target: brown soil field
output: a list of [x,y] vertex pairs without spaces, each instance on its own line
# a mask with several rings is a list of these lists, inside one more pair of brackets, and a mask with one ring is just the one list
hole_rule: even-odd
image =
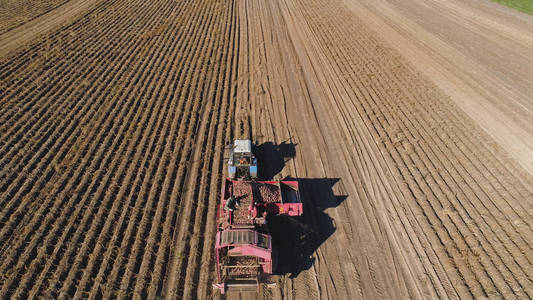
[[[92,14],[94,6],[97,0],[70,0],[61,5],[56,8],[36,17],[31,20],[3,33],[0,31],[0,55],[3,56],[16,49],[24,45],[31,44],[35,38],[70,22],[71,22],[81,15],[90,14],[94,19],[96,15]],[[1,8],[0,12],[11,17],[12,15],[8,8]],[[71,35],[76,34],[72,30]],[[48,47],[55,46],[50,44]],[[32,2],[31,1],[25,4],[26,5]]]
[[36,18],[60,6],[69,0],[54,0],[38,1],[34,0],[26,1],[0,0],[0,34],[10,30]]
[[213,251],[215,231],[215,213],[225,169],[223,148],[235,138],[252,138],[257,145],[262,178],[298,178],[305,214],[299,218],[276,218],[270,224],[279,265],[272,289],[264,286],[259,293],[228,293],[227,299],[250,299],[533,298],[533,90],[533,18],[486,1],[306,0],[201,0],[197,1],[74,0],[0,35],[0,298],[123,298],[210,299],[222,297],[210,288],[215,279]]

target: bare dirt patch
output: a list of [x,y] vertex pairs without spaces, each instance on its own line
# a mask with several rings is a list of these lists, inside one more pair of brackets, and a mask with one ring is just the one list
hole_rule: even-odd
[[[272,223],[283,265],[272,279],[277,285],[258,294],[229,295],[233,299],[248,297],[284,299],[431,298],[533,297],[533,182],[526,159],[531,128],[531,19],[505,14],[479,2],[427,1],[372,1],[325,0],[148,1],[79,1],[78,12],[70,16],[55,10],[40,22],[3,36],[0,52],[0,270],[0,297],[103,298],[119,297],[205,299],[213,296],[215,215],[224,171],[223,148],[235,138],[251,137],[261,150],[262,177],[299,179],[305,214],[300,218]],[[449,33],[429,21],[450,20]],[[472,41],[464,33],[450,34],[464,28],[480,34]],[[265,188],[264,199],[272,197]]]

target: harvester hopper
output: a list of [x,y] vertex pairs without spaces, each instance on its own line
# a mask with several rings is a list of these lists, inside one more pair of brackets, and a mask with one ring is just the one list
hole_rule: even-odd
[[224,293],[228,290],[235,289],[240,290],[253,288],[257,289],[267,276],[273,273],[272,239],[269,233],[267,221],[267,216],[277,215],[298,216],[304,212],[299,194],[297,181],[268,181],[236,180],[226,179],[222,188],[222,198],[218,208],[217,217],[217,230],[215,246],[217,281],[213,286]]

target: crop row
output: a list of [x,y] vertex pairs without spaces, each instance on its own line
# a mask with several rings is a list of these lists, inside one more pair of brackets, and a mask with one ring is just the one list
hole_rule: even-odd
[[[213,1],[167,1],[149,2],[132,0],[125,2],[104,1],[83,17],[10,56],[12,63],[1,62],[3,87],[2,126],[5,133],[0,138],[2,157],[0,220],[5,224],[0,231],[2,244],[0,269],[5,276],[0,283],[2,296],[44,296],[58,298],[102,297],[139,295],[153,297],[164,293],[165,280],[175,277],[169,264],[182,240],[177,240],[174,231],[188,215],[177,215],[183,200],[196,201],[220,182],[209,176],[208,168],[221,169],[221,163],[213,164],[212,150],[202,166],[189,164],[190,159],[216,143],[220,147],[228,137],[224,134],[229,122],[215,110],[224,103],[227,112],[231,76],[233,39],[228,38],[234,30],[232,4]],[[191,167],[203,168],[190,183],[194,185],[201,181],[203,194],[188,194],[184,186]],[[200,259],[195,258],[188,271],[178,277],[193,277],[185,283],[199,279]],[[204,231],[207,210],[201,210],[197,229],[185,226],[188,231]],[[210,247],[205,247],[203,254],[210,253]]]
[[[402,203],[416,215],[424,216],[426,222],[419,222],[419,231],[424,232],[445,268],[452,282],[463,282],[464,286],[457,284],[453,287],[460,295],[488,296],[496,293],[506,295],[514,293],[531,296],[531,246],[531,206],[522,202],[531,188],[520,177],[513,164],[495,155],[480,130],[474,125],[443,96],[425,82],[414,70],[381,45],[372,34],[358,26],[352,15],[332,11],[328,14],[313,11],[313,6],[300,4],[317,39],[328,46],[320,50],[325,52],[352,96],[350,103],[337,103],[349,123],[350,115],[358,114],[363,118],[374,138],[395,168],[391,168],[402,188],[402,193],[409,203]],[[347,40],[345,36],[358,36]],[[341,21],[345,26],[336,26]]]

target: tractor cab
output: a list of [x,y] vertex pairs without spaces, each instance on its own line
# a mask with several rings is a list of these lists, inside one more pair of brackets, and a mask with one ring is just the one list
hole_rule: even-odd
[[257,178],[257,160],[253,152],[253,145],[251,140],[235,140],[233,145],[230,145],[229,149],[228,158],[228,172],[229,178],[234,179],[253,179]]

